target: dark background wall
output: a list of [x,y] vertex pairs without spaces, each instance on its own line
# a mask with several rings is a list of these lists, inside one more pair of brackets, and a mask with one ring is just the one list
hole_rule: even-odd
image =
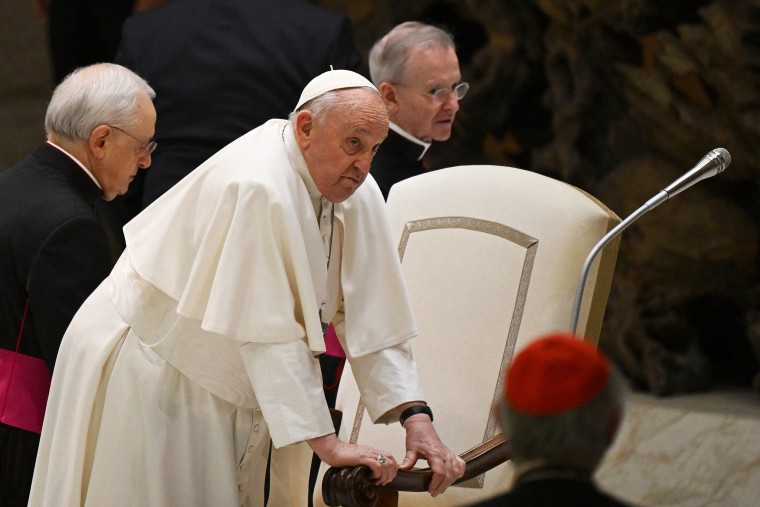
[[745,0],[666,2],[647,0],[594,1],[533,0],[377,2],[349,0],[320,0],[321,4],[345,11],[354,21],[357,43],[365,55],[374,40],[398,22],[416,18],[448,27],[458,43],[463,76],[473,87],[463,101],[451,142],[435,146],[431,155],[438,166],[480,163],[507,165],[528,169],[572,183],[600,198],[622,217],[629,215],[714,148],[725,147],[734,159],[727,171],[669,200],[625,231],[600,344],[640,388],[662,395],[705,390],[720,384],[750,386],[757,373],[760,348],[760,320],[758,316],[758,223],[760,216],[758,180],[759,126],[760,2]]
[[43,120],[47,102],[52,92],[52,80],[43,24],[35,15],[29,0],[0,0],[0,170],[5,169],[25,156],[44,138]]
[[[483,163],[521,167],[566,181],[598,197],[623,218],[690,168],[714,147],[725,147],[734,160],[724,173],[705,181],[661,205],[624,232],[600,346],[611,355],[638,388],[662,395],[690,392],[728,385],[760,388],[757,377],[760,349],[760,293],[758,289],[758,226],[760,222],[758,159],[760,152],[760,2],[753,0],[705,0],[669,2],[650,0],[528,0],[417,1],[315,0],[318,4],[345,12],[353,21],[357,46],[365,56],[374,40],[401,21],[416,19],[444,26],[455,35],[464,78],[472,89],[463,101],[451,141],[433,146],[430,163],[435,167]],[[5,0],[0,3],[0,167],[5,168],[29,152],[43,138],[42,119],[51,88],[42,24],[25,0]]]

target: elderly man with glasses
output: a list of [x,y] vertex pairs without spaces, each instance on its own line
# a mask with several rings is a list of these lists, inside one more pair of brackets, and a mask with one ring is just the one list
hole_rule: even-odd
[[372,163],[372,173],[386,198],[393,184],[425,171],[423,158],[433,141],[444,141],[450,139],[452,126],[459,107],[459,102],[467,93],[469,85],[462,81],[453,38],[449,33],[437,27],[417,22],[406,22],[397,26],[374,44],[369,56],[370,74],[388,109],[390,118],[390,128],[389,135]]
[[47,389],[63,335],[79,307],[108,274],[114,265],[115,256],[110,246],[110,235],[96,210],[100,203],[125,192],[138,170],[150,166],[156,115],[153,103],[154,91],[144,80],[124,67],[111,64],[97,64],[74,71],[54,91],[45,116],[46,140],[29,156],[0,174],[0,505],[5,507],[26,506],[47,398]]

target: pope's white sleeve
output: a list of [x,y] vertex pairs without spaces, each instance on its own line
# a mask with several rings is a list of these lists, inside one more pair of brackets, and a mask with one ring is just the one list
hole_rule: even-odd
[[373,422],[387,424],[398,420],[397,416],[389,411],[402,404],[411,401],[425,401],[424,394],[409,342],[404,343],[369,354],[360,357],[348,358],[369,415]]
[[326,435],[334,432],[332,420],[325,400],[318,360],[313,357],[307,345],[301,339],[290,342],[278,343],[245,343],[239,349],[257,399],[269,429],[273,444],[279,447]]

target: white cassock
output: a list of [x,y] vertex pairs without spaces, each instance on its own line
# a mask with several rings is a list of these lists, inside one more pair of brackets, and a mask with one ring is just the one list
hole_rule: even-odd
[[263,505],[263,483],[270,438],[278,448],[333,432],[332,422],[323,395],[318,363],[313,356],[325,350],[320,319],[334,323],[365,398],[368,414],[376,422],[392,422],[389,410],[404,402],[424,399],[408,340],[417,333],[379,189],[371,176],[346,202],[332,206],[319,195],[287,121],[273,120],[236,140],[200,166],[125,227],[127,248],[111,274],[81,307],[63,338],[51,387],[29,506],[206,506]]

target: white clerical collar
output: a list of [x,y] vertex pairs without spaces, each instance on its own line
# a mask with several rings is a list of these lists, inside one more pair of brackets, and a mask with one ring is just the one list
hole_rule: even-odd
[[79,160],[67,151],[61,147],[54,143],[49,140],[45,140],[48,144],[62,152],[77,164],[91,179],[97,186],[98,188],[102,190],[101,186],[97,180],[88,168],[83,165]]
[[421,160],[424,156],[427,151],[430,147],[432,143],[428,143],[421,140],[409,133],[404,130],[392,121],[389,124],[389,128],[401,136],[423,147],[422,153],[420,155],[417,160]]

